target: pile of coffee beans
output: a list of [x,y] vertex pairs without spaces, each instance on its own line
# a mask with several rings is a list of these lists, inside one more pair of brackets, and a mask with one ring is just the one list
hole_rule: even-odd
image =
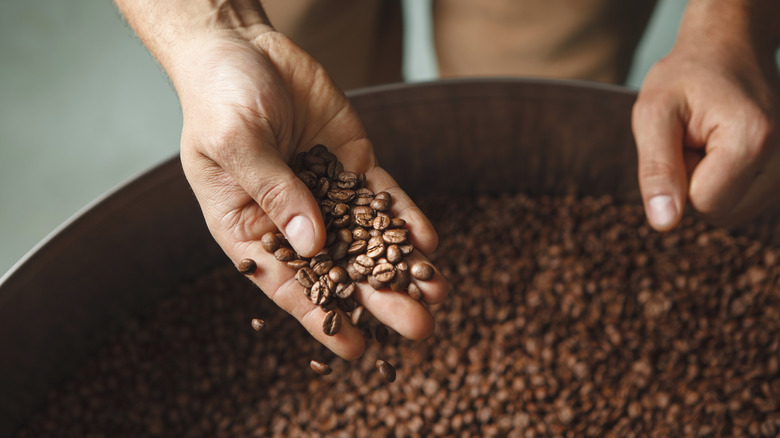
[[[397,292],[407,292],[416,299],[423,297],[418,286],[412,282],[412,277],[423,281],[430,280],[434,274],[433,266],[424,262],[416,262],[411,268],[404,258],[414,252],[414,246],[409,241],[405,220],[391,215],[392,198],[388,192],[375,193],[365,185],[365,176],[344,170],[342,163],[324,145],[318,144],[306,152],[299,153],[295,158],[293,169],[310,190],[319,204],[326,229],[325,251],[311,259],[298,255],[280,232],[269,232],[262,236],[261,242],[264,249],[296,271],[296,277],[308,299],[327,312],[323,325],[323,332],[330,336],[335,335],[341,327],[341,315],[333,309],[337,307],[350,314],[357,306],[352,296],[356,288],[355,282],[367,281],[375,290],[390,289]],[[250,275],[255,271],[245,268],[256,264],[247,258],[236,267],[240,272]]]
[[[618,205],[608,198],[537,197],[504,195],[469,198],[442,196],[418,202],[439,231],[440,247],[431,259],[454,286],[447,301],[431,308],[437,323],[435,334],[423,343],[407,342],[390,329],[384,344],[370,341],[364,357],[351,363],[336,358],[230,266],[222,266],[186,285],[141,318],[133,321],[68,382],[52,393],[46,405],[18,436],[364,436],[653,437],[777,437],[780,420],[780,249],[708,226],[689,216],[671,233],[655,233],[646,224],[641,205]],[[399,374],[391,386],[378,371],[380,359],[394,362]],[[248,329],[248,322],[259,315],[266,323],[260,332]],[[310,369],[310,358],[319,358],[323,376]],[[376,322],[357,310],[365,324],[374,328]]]

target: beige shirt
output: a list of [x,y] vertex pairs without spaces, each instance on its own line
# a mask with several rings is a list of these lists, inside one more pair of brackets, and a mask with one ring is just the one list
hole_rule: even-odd
[[[621,84],[625,79],[636,48],[655,4],[655,0],[433,0],[433,17],[434,40],[441,77],[484,76],[524,76],[569,78]],[[401,80],[402,21],[399,0],[265,0],[263,4],[274,26],[289,36],[322,63],[342,88],[347,89]]]

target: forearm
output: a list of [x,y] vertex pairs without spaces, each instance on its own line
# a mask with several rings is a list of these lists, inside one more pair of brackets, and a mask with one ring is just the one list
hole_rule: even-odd
[[780,1],[774,0],[690,0],[682,20],[678,36],[678,44],[699,45],[705,52],[709,46],[737,52],[747,50],[752,55],[772,58],[780,45]]
[[259,0],[115,0],[118,7],[144,44],[170,74],[177,57],[189,43],[212,34],[229,34],[249,40],[272,28]]

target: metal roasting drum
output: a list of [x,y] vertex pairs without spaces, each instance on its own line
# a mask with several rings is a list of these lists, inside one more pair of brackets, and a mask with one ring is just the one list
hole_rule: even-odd
[[[365,125],[381,163],[413,197],[425,193],[524,192],[530,194],[612,195],[618,201],[639,202],[635,148],[630,127],[630,111],[637,94],[625,88],[568,81],[521,79],[472,79],[383,86],[353,92],[350,96]],[[182,282],[227,259],[208,233],[197,203],[183,175],[178,157],[174,157],[103,197],[56,232],[0,280],[0,437],[14,433],[41,404],[49,390],[72,372],[129,317],[157,301]],[[775,209],[755,221],[750,231],[756,238],[778,240],[777,219],[780,210]]]

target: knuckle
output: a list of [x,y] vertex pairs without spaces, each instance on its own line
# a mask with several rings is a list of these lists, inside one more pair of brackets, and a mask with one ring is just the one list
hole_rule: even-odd
[[676,172],[675,166],[668,162],[657,160],[644,160],[639,163],[638,174],[640,181],[668,180],[675,176]]

